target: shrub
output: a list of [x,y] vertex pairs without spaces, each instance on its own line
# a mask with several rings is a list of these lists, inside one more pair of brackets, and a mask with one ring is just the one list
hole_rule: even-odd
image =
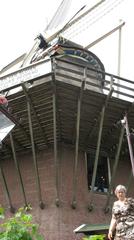
[[[27,208],[20,208],[13,217],[5,218],[3,223],[1,224],[0,225],[0,240],[43,240],[44,238],[39,233],[38,225],[33,223],[32,222],[32,215],[28,213],[27,212]],[[0,215],[3,219],[4,213],[4,209],[3,211],[1,207],[0,210]]]
[[104,234],[100,234],[102,235],[97,235],[87,236],[82,239],[83,240],[105,240],[106,239],[106,235]]

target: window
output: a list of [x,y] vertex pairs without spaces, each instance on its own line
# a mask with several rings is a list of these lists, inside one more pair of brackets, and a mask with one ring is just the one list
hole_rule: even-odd
[[[94,191],[101,192],[107,192],[110,180],[110,174],[109,163],[109,159],[105,156],[101,155],[98,161],[98,164],[97,169],[95,182]],[[89,190],[91,189],[92,179],[94,166],[95,158],[95,154],[91,153],[89,154],[87,154],[87,170],[88,186]]]

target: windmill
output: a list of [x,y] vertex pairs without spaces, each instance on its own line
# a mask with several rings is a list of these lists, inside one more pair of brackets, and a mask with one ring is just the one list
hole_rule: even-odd
[[[63,0],[52,19],[46,28],[43,34],[39,34],[35,40],[35,43],[33,47],[30,51],[25,57],[23,61],[22,66],[26,66],[31,63],[50,57],[57,55],[74,55],[76,61],[76,58],[90,64],[97,69],[104,71],[104,67],[100,60],[91,52],[87,50],[96,44],[116,31],[121,29],[124,26],[125,22],[120,22],[120,24],[93,42],[86,46],[81,46],[63,37],[64,33],[70,29],[71,27],[75,27],[77,23],[78,23],[87,16],[88,16],[100,8],[101,15],[100,13],[97,19],[89,20],[89,25],[97,21],[115,7],[123,1],[111,1],[103,0],[99,1],[89,9],[85,10],[87,6],[82,6],[68,21],[66,17],[69,11],[69,5],[71,4],[71,0]],[[133,159],[133,154],[131,148],[131,144],[128,137],[127,137],[133,172],[134,172]],[[99,76],[101,80],[104,79],[104,75]],[[124,127],[128,130],[128,125]],[[63,22],[63,24],[59,23]]]
[[[66,38],[66,32],[69,32],[71,28],[75,27],[79,23],[87,17],[85,16],[89,17],[89,25],[97,21],[111,9],[113,5],[109,6],[108,4],[106,8],[104,12],[101,8],[107,5],[109,1],[106,0],[100,1],[89,9],[87,11],[85,5],[83,6],[69,19],[66,18],[69,9],[68,5],[72,2],[64,0],[59,7],[51,21],[45,29],[45,31],[38,35],[36,39],[35,38],[35,43],[31,50],[24,56],[19,59],[23,61],[21,66],[24,71],[27,67],[34,66],[38,62],[40,62],[40,60],[51,59],[56,56],[60,58],[68,57],[73,61],[77,62],[78,61],[85,66],[91,65],[93,69],[94,68],[101,71],[101,74],[96,76],[96,78],[100,80],[101,84],[99,87],[99,91],[103,91],[103,82],[105,75],[102,74],[104,71],[104,67],[100,60],[93,53],[88,50],[91,45],[85,47],[78,44],[72,41],[71,37]],[[122,23],[114,29],[110,31],[103,36],[99,39],[92,43],[92,45],[98,42],[110,34],[119,29],[123,25]],[[98,17],[91,19],[92,13],[96,11],[96,9],[100,9],[100,15],[95,13]],[[26,75],[25,74],[20,80],[20,83],[24,78],[27,82]],[[77,135],[76,140],[76,145],[78,146],[79,137]],[[83,86],[84,80],[80,86],[82,90],[85,90]],[[120,1],[109,0],[110,2],[114,2],[118,3],[122,1]],[[80,112],[80,103],[79,105],[78,112],[78,116]],[[82,95],[80,91],[80,97],[79,102],[81,102],[81,97]],[[77,121],[79,125],[79,123],[80,116]],[[77,159],[78,152],[76,152],[76,157]],[[13,125],[11,121],[12,127],[14,127],[14,123]],[[73,201],[74,205],[75,207],[75,201]],[[34,85],[33,81],[31,85]],[[58,111],[61,111],[60,107]],[[98,156],[95,158],[98,160]],[[92,185],[94,186],[94,181]],[[69,140],[67,139],[70,144]],[[27,91],[26,94],[27,97]],[[21,68],[20,71],[21,73]],[[55,131],[56,133],[56,128]]]

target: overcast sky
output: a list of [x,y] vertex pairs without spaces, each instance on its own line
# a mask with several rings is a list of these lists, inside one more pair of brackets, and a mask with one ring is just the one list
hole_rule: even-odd
[[[60,0],[22,0],[1,0],[0,3],[1,14],[0,15],[0,29],[1,33],[0,46],[0,69],[8,64],[16,58],[22,54],[29,51],[32,47],[34,43],[34,38],[45,29],[46,25],[48,24],[55,12],[57,8],[62,1]],[[114,7],[113,10],[107,11],[100,14],[102,15],[99,20],[99,14],[98,12],[93,18],[94,19],[98,18],[94,23],[90,24],[92,22],[92,18],[89,22],[82,23],[82,27],[76,27],[76,35],[74,29],[72,34],[65,35],[65,38],[69,36],[71,40],[76,41],[85,46],[99,37],[106,32],[110,30],[118,24],[121,18],[124,22],[125,20],[125,25],[122,29],[122,42],[121,75],[122,76],[132,80],[134,79],[133,63],[134,41],[133,27],[134,17],[133,8],[134,10],[134,0],[121,0],[117,7]],[[111,73],[117,74],[118,50],[118,32],[117,32],[101,42],[94,47],[89,50],[92,51],[100,58],[104,65],[107,71]],[[90,4],[98,1],[92,0],[72,0],[72,5],[71,7],[72,15],[82,6],[85,4],[89,5]],[[115,0],[106,0],[110,2]],[[84,31],[80,29],[83,27]],[[92,26],[88,27],[88,24]]]

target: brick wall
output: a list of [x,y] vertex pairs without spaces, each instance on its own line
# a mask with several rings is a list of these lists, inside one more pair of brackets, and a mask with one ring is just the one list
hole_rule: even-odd
[[[37,154],[38,167],[41,186],[42,199],[45,204],[45,208],[42,210],[39,206],[39,201],[37,187],[35,179],[34,165],[32,158],[32,154],[20,156],[17,156],[21,172],[22,177],[27,200],[32,206],[32,212],[34,219],[40,226],[40,230],[44,235],[46,240],[67,240],[80,239],[83,234],[74,234],[73,230],[80,225],[84,223],[109,223],[111,215],[111,211],[106,215],[103,210],[106,202],[106,195],[98,194],[94,194],[93,197],[94,208],[92,212],[88,211],[87,207],[90,200],[90,193],[88,192],[87,183],[85,161],[83,153],[79,153],[78,170],[77,193],[77,205],[76,209],[72,209],[71,205],[72,201],[73,187],[74,150],[66,146],[58,147],[59,151],[58,155],[59,163],[59,177],[60,205],[58,208],[55,204],[56,195],[55,180],[55,168],[53,154],[53,149],[48,149]],[[13,205],[16,209],[24,205],[24,200],[13,160],[9,159],[2,163],[5,176]],[[121,161],[119,165],[119,170],[116,179],[116,184],[122,183],[125,184],[128,180],[130,173],[130,166],[129,161]],[[7,208],[7,212],[9,206],[1,181],[0,184],[0,203]],[[134,195],[133,181],[132,181],[129,194]],[[112,205],[113,198],[111,202]]]

